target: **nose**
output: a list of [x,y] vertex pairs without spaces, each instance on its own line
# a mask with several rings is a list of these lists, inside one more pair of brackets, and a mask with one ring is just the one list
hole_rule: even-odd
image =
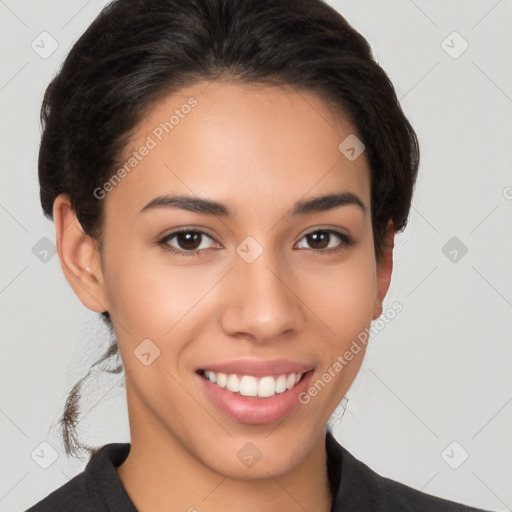
[[220,316],[223,329],[227,334],[237,337],[244,337],[255,343],[265,343],[273,341],[280,337],[289,337],[294,332],[300,332],[303,328],[305,321],[305,304],[297,292],[298,285],[291,268],[286,266],[284,259],[276,256],[276,252],[266,248],[253,262],[236,253],[234,260],[234,265],[224,284],[226,298],[223,302],[223,308]]

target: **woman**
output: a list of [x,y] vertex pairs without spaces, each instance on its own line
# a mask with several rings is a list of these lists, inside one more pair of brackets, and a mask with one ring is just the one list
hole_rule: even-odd
[[[448,511],[476,509],[433,497],[378,475],[338,444],[325,424],[354,381],[363,360],[366,344],[362,335],[381,314],[391,277],[394,234],[406,226],[419,160],[417,137],[402,111],[388,77],[373,59],[368,43],[336,11],[319,0],[118,0],[107,6],[73,47],[63,66],[46,91],[42,112],[43,127],[39,171],[43,211],[55,221],[58,252],[63,272],[82,304],[101,315],[114,331],[116,341],[103,359],[119,354],[125,371],[131,443],[113,443],[94,449],[85,471],[32,507],[30,511],[69,510],[175,510]],[[73,430],[79,387],[70,396],[62,419],[67,453],[83,450]]]

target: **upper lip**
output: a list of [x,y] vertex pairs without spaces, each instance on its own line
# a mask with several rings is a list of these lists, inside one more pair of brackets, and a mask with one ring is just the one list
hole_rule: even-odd
[[212,371],[216,373],[237,374],[250,375],[256,377],[297,373],[303,374],[313,369],[313,365],[296,361],[283,359],[264,360],[248,359],[243,359],[239,360],[234,360],[216,363],[207,363],[203,366],[198,367],[197,370]]

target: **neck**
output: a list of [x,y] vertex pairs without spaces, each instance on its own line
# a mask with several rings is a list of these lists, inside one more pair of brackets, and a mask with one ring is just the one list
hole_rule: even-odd
[[286,512],[310,510],[330,512],[332,501],[327,470],[325,444],[325,434],[323,430],[312,443],[311,448],[302,459],[277,476],[266,470],[262,477],[254,479],[234,478],[229,469],[224,475],[214,470],[187,449],[183,443],[146,414],[135,417],[129,406],[131,433],[131,448],[128,457],[117,469],[118,475],[132,501],[139,512],[147,512],[158,510],[195,512],[199,511],[218,512],[232,509],[233,504],[245,512]]

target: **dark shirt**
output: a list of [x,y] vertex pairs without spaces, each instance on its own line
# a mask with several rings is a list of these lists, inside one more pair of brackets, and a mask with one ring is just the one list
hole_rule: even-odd
[[[327,466],[329,481],[333,497],[331,512],[454,512],[483,512],[482,510],[469,507],[429,495],[397,482],[381,476],[353,456],[335,440],[331,433],[327,431],[326,438]],[[25,512],[87,512],[98,511],[121,512],[138,512],[117,475],[116,469],[128,457],[131,443],[111,443],[104,446],[93,455],[82,472],[30,508]]]

